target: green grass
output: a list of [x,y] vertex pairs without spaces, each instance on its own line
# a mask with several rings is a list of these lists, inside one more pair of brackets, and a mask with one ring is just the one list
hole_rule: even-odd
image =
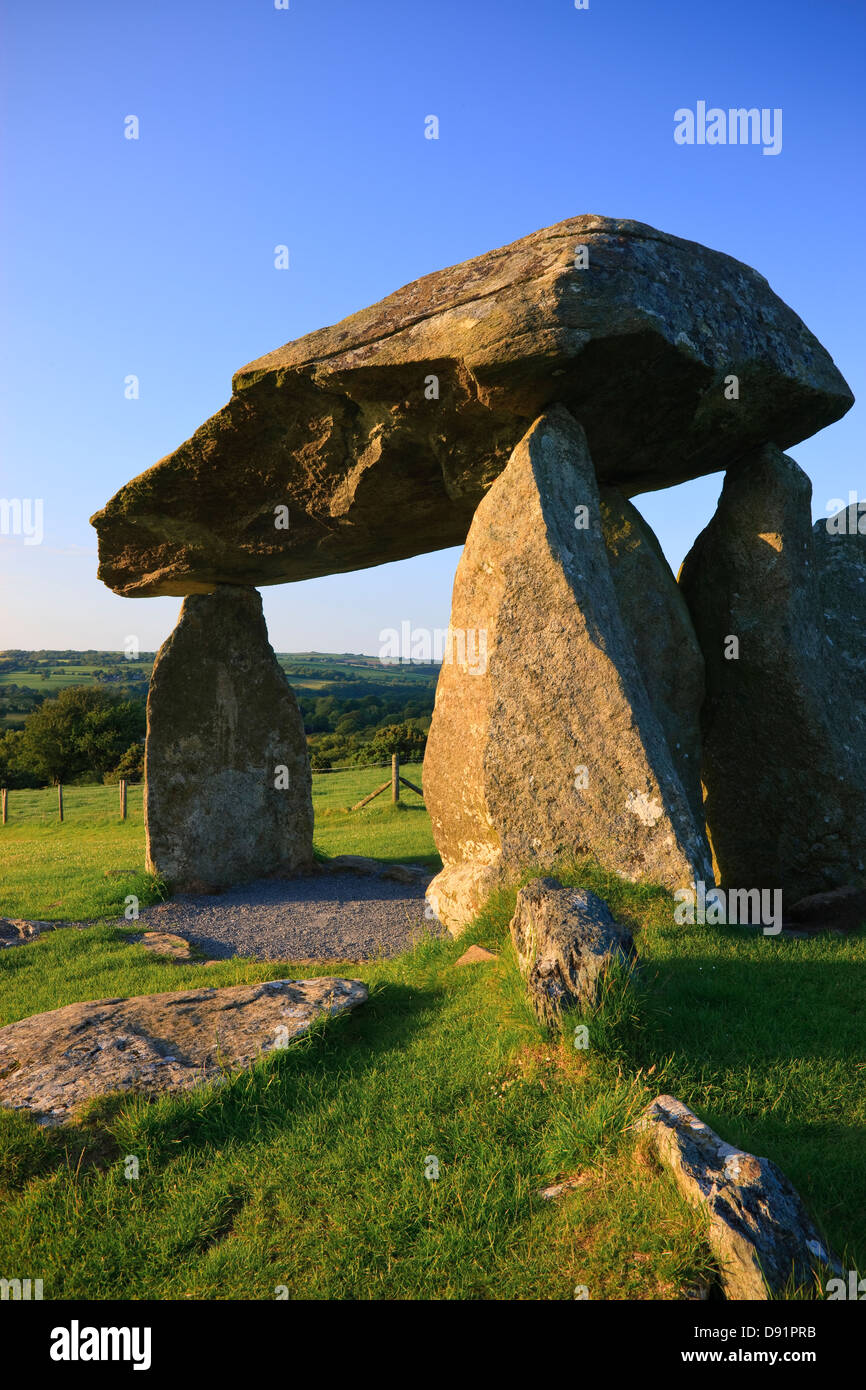
[[141,786],[131,786],[128,791],[128,817],[124,823],[119,818],[117,786],[64,787],[64,822],[59,823],[56,790],[9,791],[9,822],[0,828],[0,917],[77,921],[122,915],[126,896],[135,893],[143,907],[160,900],[162,895],[156,879],[144,872],[144,840]]
[[[350,967],[371,986],[371,1002],[223,1086],[154,1102],[125,1098],[95,1104],[84,1124],[48,1132],[21,1115],[0,1114],[0,1253],[4,1269],[43,1278],[46,1298],[272,1298],[280,1285],[294,1298],[397,1298],[572,1299],[579,1284],[594,1298],[675,1297],[696,1282],[707,1265],[700,1224],[650,1166],[636,1159],[628,1126],[649,1092],[607,1057],[576,1053],[567,1041],[548,1040],[526,1009],[513,958],[495,921],[471,934],[503,950],[496,965],[454,968],[467,941],[431,940],[397,960]],[[153,962],[105,923],[83,931],[63,930],[0,957],[2,1022],[73,999],[200,985],[201,968]],[[280,967],[229,961],[206,971],[209,985],[279,977]],[[579,1169],[586,1185],[560,1203],[544,1203],[537,1193],[542,1185]],[[124,1159],[133,1154],[140,1160],[139,1179],[124,1178]],[[439,1179],[427,1180],[430,1156],[439,1160]],[[304,974],[334,973],[331,965]]]
[[[8,1276],[44,1278],[46,1297],[271,1298],[279,1285],[293,1298],[571,1299],[582,1284],[593,1298],[678,1299],[705,1276],[709,1262],[702,1225],[634,1138],[633,1119],[655,1094],[671,1091],[733,1143],[775,1161],[790,1178],[847,1268],[866,1270],[866,1080],[862,1044],[866,992],[866,936],[791,941],[733,928],[674,925],[672,898],[660,889],[634,886],[585,863],[561,878],[593,887],[634,930],[642,965],[634,982],[614,989],[589,1019],[590,1049],[574,1049],[571,1018],[561,1036],[547,1036],[530,1013],[507,933],[515,893],[499,894],[461,941],[430,940],[395,960],[300,967],[301,975],[344,973],[368,982],[370,1003],[218,1088],[152,1102],[130,1097],[101,1100],[76,1126],[48,1132],[23,1115],[0,1113],[0,1264]],[[0,1024],[79,1000],[298,975],[298,966],[234,960],[203,968],[151,959],[113,923],[63,930],[0,954]],[[72,789],[66,825],[42,824],[37,800],[2,831],[2,854],[22,836],[18,893],[56,874],[56,854],[81,842],[67,891],[90,900],[112,855],[134,866],[141,836],[139,790],[127,826],[114,818],[115,788]],[[426,814],[392,807],[384,797],[357,814],[343,809],[386,775],[373,770],[316,777],[317,843],[328,851],[432,861]],[[496,964],[455,968],[454,961],[473,940],[500,953]],[[554,1204],[539,1199],[540,1187],[578,1173],[581,1185]],[[124,1178],[126,1155],[139,1157],[140,1178]],[[439,1160],[439,1180],[424,1177],[429,1155]]]
[[[401,801],[394,806],[389,790],[360,810],[352,812],[350,808],[390,776],[390,769],[377,767],[313,776],[313,792],[315,819],[315,841],[317,848],[328,855],[345,854],[364,855],[392,862],[410,862],[424,864],[434,873],[442,866],[436,851],[429,818],[422,799],[411,790],[401,786]],[[415,784],[423,787],[421,763],[401,766],[402,773]]]
[[[9,792],[9,822],[0,828],[0,917],[79,921],[122,915],[126,896],[134,893],[144,907],[162,898],[162,886],[144,872],[144,840],[141,786],[129,787],[127,821],[119,820],[117,786],[84,786],[64,788],[64,823],[58,821],[56,789]],[[434,872],[439,867],[428,816],[419,797],[404,787],[399,805],[392,805],[389,792],[355,813],[348,808],[386,779],[387,769],[370,768],[313,776],[317,850],[326,855],[345,853],[365,855],[393,862],[411,861],[425,864]],[[421,765],[406,766],[404,775],[421,786]]]

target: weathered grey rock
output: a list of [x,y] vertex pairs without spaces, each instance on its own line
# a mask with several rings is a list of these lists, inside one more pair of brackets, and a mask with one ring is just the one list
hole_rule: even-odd
[[600,489],[602,529],[618,605],[651,705],[664,733],[674,765],[698,826],[704,823],[701,763],[700,713],[704,697],[704,661],[688,609],[657,538],[635,507],[616,490]]
[[604,979],[614,961],[631,970],[637,958],[631,933],[615,921],[607,905],[590,890],[563,887],[555,878],[544,877],[532,881],[520,889],[510,927],[521,973],[525,979],[533,1008],[543,1022],[555,1024],[565,1007],[587,1009],[595,1005]]
[[424,765],[425,798],[444,868],[426,892],[438,919],[452,931],[461,931],[493,888],[533,864],[543,871],[586,852],[628,879],[678,886],[712,874],[708,848],[694,817],[636,662],[633,644],[621,617],[602,533],[598,492],[583,431],[563,407],[555,407],[535,423],[479,506],[455,577],[449,647],[439,680]]
[[805,931],[832,931],[847,932],[856,931],[866,924],[866,889],[848,885],[832,891],[811,895],[793,904],[786,914],[792,928]]
[[43,934],[54,930],[67,924],[63,922],[0,918],[0,949],[28,943],[36,939]]
[[718,1262],[725,1296],[731,1300],[763,1300],[782,1293],[791,1279],[795,1286],[811,1285],[817,1274],[822,1284],[829,1269],[841,1272],[840,1263],[827,1247],[790,1182],[772,1161],[747,1154],[725,1143],[683,1103],[669,1095],[660,1095],[649,1105],[636,1124],[637,1131],[646,1134],[659,1161],[670,1170],[680,1191],[691,1205],[706,1214],[709,1222],[709,1241]]
[[856,504],[814,524],[813,537],[825,631],[834,681],[843,683],[847,694],[854,702],[858,720],[857,736],[861,746],[866,747],[866,507],[861,511]]
[[348,854],[334,856],[327,860],[317,862],[318,871],[328,874],[339,874],[350,873],[379,878],[411,885],[425,884],[429,878],[429,871],[418,865],[394,863],[378,860],[365,856]]
[[[811,483],[794,461],[771,445],[729,470],[716,512],[682,565],[680,581],[706,662],[706,695],[702,717],[706,821],[722,884],[726,887],[782,889],[785,902],[861,880],[866,870],[866,822],[863,789],[866,784],[866,748],[856,706],[838,672],[834,647],[827,640],[810,511]],[[731,636],[739,642],[737,659],[726,658]]]
[[307,747],[298,703],[269,645],[260,596],[254,589],[224,586],[211,595],[195,595],[184,602],[178,624],[156,656],[148,695],[144,801],[148,868],[162,876],[175,891],[205,891],[273,875],[288,875],[310,871],[313,863],[311,777]]
[[155,1093],[186,1090],[226,1075],[227,1071],[249,1068],[259,1057],[284,1048],[318,1019],[352,1010],[368,998],[367,987],[355,980],[326,977],[307,980],[281,980],[221,988],[209,988],[73,1004],[0,1027],[0,1105],[30,1111],[45,1124],[59,1124],[74,1118],[77,1107],[93,1098],[115,1092]]
[[[756,271],[732,258],[636,222],[588,215],[569,219],[494,251],[415,281],[368,309],[271,352],[235,374],[232,399],[182,446],[120,490],[92,520],[99,536],[100,578],[118,593],[133,595],[205,593],[217,583],[260,585],[346,571],[462,543],[478,503],[533,420],[553,403],[565,404],[584,424],[600,480],[633,494],[716,471],[769,438],[786,448],[840,417],[853,404],[850,390],[819,343]],[[739,400],[725,399],[725,378],[739,375]],[[276,507],[288,506],[288,528],[275,528]],[[578,246],[589,252],[587,268],[576,268]]]

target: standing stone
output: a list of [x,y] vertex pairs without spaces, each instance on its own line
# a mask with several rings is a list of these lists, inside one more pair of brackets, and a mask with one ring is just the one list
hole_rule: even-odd
[[193,595],[185,600],[178,624],[157,655],[148,695],[144,801],[148,870],[160,874],[176,892],[216,889],[266,876],[296,874],[311,869],[313,820],[309,758],[299,706],[268,641],[260,594],[249,587],[222,586],[210,595]]
[[637,664],[655,714],[666,737],[672,759],[698,826],[704,825],[701,773],[700,713],[705,691],[704,661],[688,609],[655,534],[631,502],[614,489],[600,489],[603,536],[621,617],[630,637]]
[[862,511],[854,504],[831,516],[814,523],[813,534],[825,631],[835,678],[843,683],[854,703],[858,717],[860,746],[866,748],[866,510]]
[[863,788],[866,783],[866,744],[857,742],[858,714],[848,686],[838,679],[837,649],[828,641],[811,518],[811,483],[796,463],[771,444],[728,471],[716,513],[684,561],[680,581],[705,658],[707,695],[702,713],[705,816],[723,887],[781,889],[787,903],[861,879],[866,865]]
[[590,1008],[596,1004],[605,978],[614,961],[630,972],[637,960],[631,933],[616,922],[606,904],[590,890],[564,887],[555,879],[546,877],[533,880],[519,891],[510,928],[520,971],[527,983],[530,1002],[542,1022],[555,1025],[566,1007]]
[[621,617],[602,532],[598,489],[583,430],[562,406],[537,419],[478,508],[455,578],[448,651],[440,675],[424,767],[425,795],[444,869],[427,891],[439,919],[452,931],[462,930],[492,887],[529,865],[544,869],[587,852],[628,879],[681,887],[712,874],[707,846],[697,825],[636,662],[631,639]]

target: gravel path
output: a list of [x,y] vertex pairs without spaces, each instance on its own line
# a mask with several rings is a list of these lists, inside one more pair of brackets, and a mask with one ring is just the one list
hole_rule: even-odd
[[443,935],[445,930],[434,920],[425,919],[424,886],[394,882],[349,872],[316,875],[288,880],[264,880],[215,895],[179,895],[167,903],[141,910],[141,930],[169,932],[186,937],[213,958],[226,958],[236,954],[266,960],[341,959],[362,960],[381,955],[392,956],[408,948],[423,934]]

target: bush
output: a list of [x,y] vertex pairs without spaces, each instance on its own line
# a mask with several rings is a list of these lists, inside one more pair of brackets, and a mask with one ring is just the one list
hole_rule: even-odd
[[393,754],[397,753],[402,761],[422,761],[426,745],[427,735],[424,731],[407,723],[389,725],[377,731],[371,740],[360,748],[358,760],[364,764],[387,763]]
[[111,769],[116,767],[132,745],[143,739],[145,731],[145,707],[142,701],[124,699],[100,687],[70,687],[46,702],[26,720],[17,754],[20,767],[46,783],[68,782],[86,773],[100,779]]
[[21,763],[23,730],[14,730],[0,735],[0,786],[10,789],[20,789],[35,788],[42,785],[42,779],[25,768]]
[[107,784],[117,784],[122,778],[131,783],[137,783],[142,781],[144,773],[144,746],[140,743],[134,743],[128,748],[114,769],[104,774],[103,782]]

